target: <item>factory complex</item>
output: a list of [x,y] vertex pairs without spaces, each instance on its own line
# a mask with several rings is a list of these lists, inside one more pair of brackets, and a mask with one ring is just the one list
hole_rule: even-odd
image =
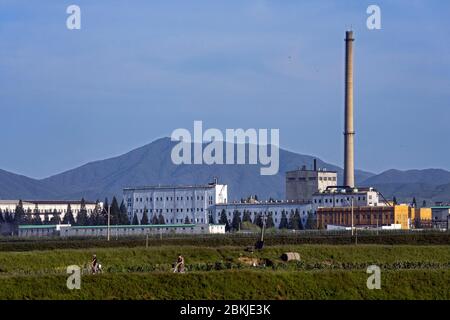
[[[254,197],[239,201],[228,201],[228,186],[215,179],[210,183],[202,185],[183,185],[127,187],[123,189],[123,197],[129,221],[149,221],[148,224],[117,225],[110,228],[103,226],[79,226],[63,225],[19,226],[19,236],[100,236],[129,235],[169,233],[198,234],[224,233],[229,230],[239,231],[244,222],[279,229],[326,229],[330,230],[354,228],[365,229],[399,229],[403,230],[431,228],[448,229],[450,218],[450,207],[439,206],[430,208],[419,208],[411,204],[398,204],[384,198],[380,192],[371,186],[359,186],[355,185],[354,166],[354,142],[355,134],[353,116],[353,49],[354,39],[352,31],[347,31],[345,41],[345,112],[344,135],[344,165],[343,182],[340,186],[337,172],[318,167],[315,160],[308,168],[305,166],[285,173],[285,198],[281,200],[272,200],[262,201]],[[38,212],[42,214],[51,213],[57,205],[64,207],[71,203],[65,202],[61,204],[28,201],[24,203],[29,210],[43,210]],[[0,209],[6,209],[13,214],[16,202],[0,202]],[[102,203],[89,203],[88,211],[91,212]],[[72,202],[72,206],[79,211],[79,203]]]

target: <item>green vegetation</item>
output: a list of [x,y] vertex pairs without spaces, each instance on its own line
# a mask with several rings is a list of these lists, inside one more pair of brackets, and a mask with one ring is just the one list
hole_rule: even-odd
[[[133,247],[145,245],[146,241],[145,237],[123,238],[116,238],[112,233],[112,241],[107,242],[105,238],[74,238],[70,239],[50,238],[27,240],[9,237],[0,237],[0,251],[20,251],[87,248],[112,247]],[[214,247],[223,246],[253,246],[260,233],[256,230],[251,234],[201,235],[175,235],[151,236],[148,242],[148,246],[159,246],[163,245],[186,246]],[[316,231],[305,231],[299,232],[267,230],[264,240],[267,246],[283,245],[320,244],[343,245],[353,245],[356,239],[347,232],[327,233]],[[357,244],[403,245],[450,245],[450,233],[434,232],[388,232],[377,235],[372,232],[363,232],[357,236]]]
[[[376,245],[282,245],[270,246],[261,251],[252,253],[239,246],[196,247],[192,246],[162,245],[164,246],[45,250],[0,252],[0,299],[289,299],[450,299],[450,251],[448,246]],[[66,266],[77,265],[86,269],[93,253],[97,254],[104,270],[102,275],[82,275],[82,290],[70,290],[66,289]],[[366,268],[374,264],[382,268],[382,290],[368,290],[366,286],[367,277]],[[172,264],[180,252],[185,258],[188,272],[184,274],[171,273]],[[284,262],[280,258],[281,254],[290,251],[300,252],[301,261]],[[257,266],[252,266],[252,261],[257,261]]]
[[0,297],[6,299],[162,299],[240,299],[244,300],[259,299],[450,299],[449,281],[450,270],[415,271],[383,272],[382,290],[367,290],[366,285],[367,274],[363,272],[333,271],[319,272],[278,272],[274,273],[263,271],[220,271],[208,273],[194,272],[183,274],[163,273],[131,274],[107,274],[83,277],[81,290],[67,290],[66,285],[66,277],[62,275],[34,277],[15,276],[0,280]]

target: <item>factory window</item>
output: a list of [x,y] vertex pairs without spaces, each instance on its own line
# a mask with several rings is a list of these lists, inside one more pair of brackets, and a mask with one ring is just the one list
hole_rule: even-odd
[[152,213],[152,209],[150,209],[150,213]]
[[183,197],[181,197],[181,200],[183,200]]
[[148,196],[146,199],[147,203],[149,200]]
[[201,200],[204,200],[204,198],[205,197],[201,196]]

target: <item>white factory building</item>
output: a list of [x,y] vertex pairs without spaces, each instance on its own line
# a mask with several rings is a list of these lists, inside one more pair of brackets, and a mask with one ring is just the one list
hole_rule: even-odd
[[[174,225],[114,225],[110,226],[109,231],[111,237],[120,237],[150,235],[175,234],[225,234],[225,225],[191,224],[176,224]],[[63,225],[27,225],[19,226],[19,237],[33,238],[48,237],[106,237],[108,233],[108,227],[104,225],[100,226],[73,226],[69,224]]]
[[337,187],[333,188],[329,188],[324,191],[315,193],[312,198],[312,208],[315,213],[319,207],[325,208],[332,207],[348,207],[352,206],[357,207],[385,206],[386,202],[380,196],[379,192],[372,188],[342,188]]
[[217,204],[215,207],[214,223],[218,223],[224,209],[228,220],[231,225],[234,212],[238,211],[241,215],[242,220],[244,211],[250,213],[251,221],[255,221],[258,215],[266,216],[271,214],[276,228],[279,227],[283,211],[284,211],[289,219],[290,214],[298,211],[303,226],[305,226],[308,218],[308,214],[312,211],[312,205],[301,202],[287,201],[276,201],[270,202],[266,201],[260,202],[255,200],[248,202],[239,202],[224,204]]
[[215,181],[206,185],[170,186],[151,186],[131,188],[125,188],[123,192],[129,218],[131,222],[135,214],[136,214],[140,222],[145,210],[147,213],[149,221],[155,216],[163,215],[166,224],[175,224],[184,223],[187,217],[191,223],[198,224],[207,224],[214,213],[216,204],[223,204],[227,203],[227,185],[219,184]]
[[[23,200],[22,205],[25,212],[40,213],[41,219],[43,220],[46,213],[49,217],[51,219],[53,215],[54,211],[60,213],[62,218],[67,211],[69,204],[75,219],[81,209],[81,200],[72,200],[68,201],[62,200]],[[0,200],[0,210],[4,215],[7,211],[12,214],[15,213],[16,208],[19,203],[19,200]],[[96,202],[85,201],[85,208],[89,216],[96,208]],[[99,209],[103,209],[103,203],[99,201]]]

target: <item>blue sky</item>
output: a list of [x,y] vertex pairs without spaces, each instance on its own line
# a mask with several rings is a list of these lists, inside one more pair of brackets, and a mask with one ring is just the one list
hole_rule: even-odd
[[[393,168],[449,168],[450,149],[447,142],[450,113],[450,2],[433,0],[389,1],[268,1],[263,0],[231,1],[182,1],[42,0],[38,1],[0,0],[0,169],[40,178],[92,161],[118,155],[170,134],[176,128],[192,129],[194,120],[203,120],[204,128],[279,128],[281,146],[299,153],[315,155],[328,162],[342,166],[344,99],[344,33],[351,25],[355,33],[355,97],[356,167],[375,172]],[[80,5],[82,13],[82,30],[69,31],[66,27],[66,8],[71,4]],[[382,30],[369,31],[366,27],[366,9],[371,4],[380,5],[382,15]]]

